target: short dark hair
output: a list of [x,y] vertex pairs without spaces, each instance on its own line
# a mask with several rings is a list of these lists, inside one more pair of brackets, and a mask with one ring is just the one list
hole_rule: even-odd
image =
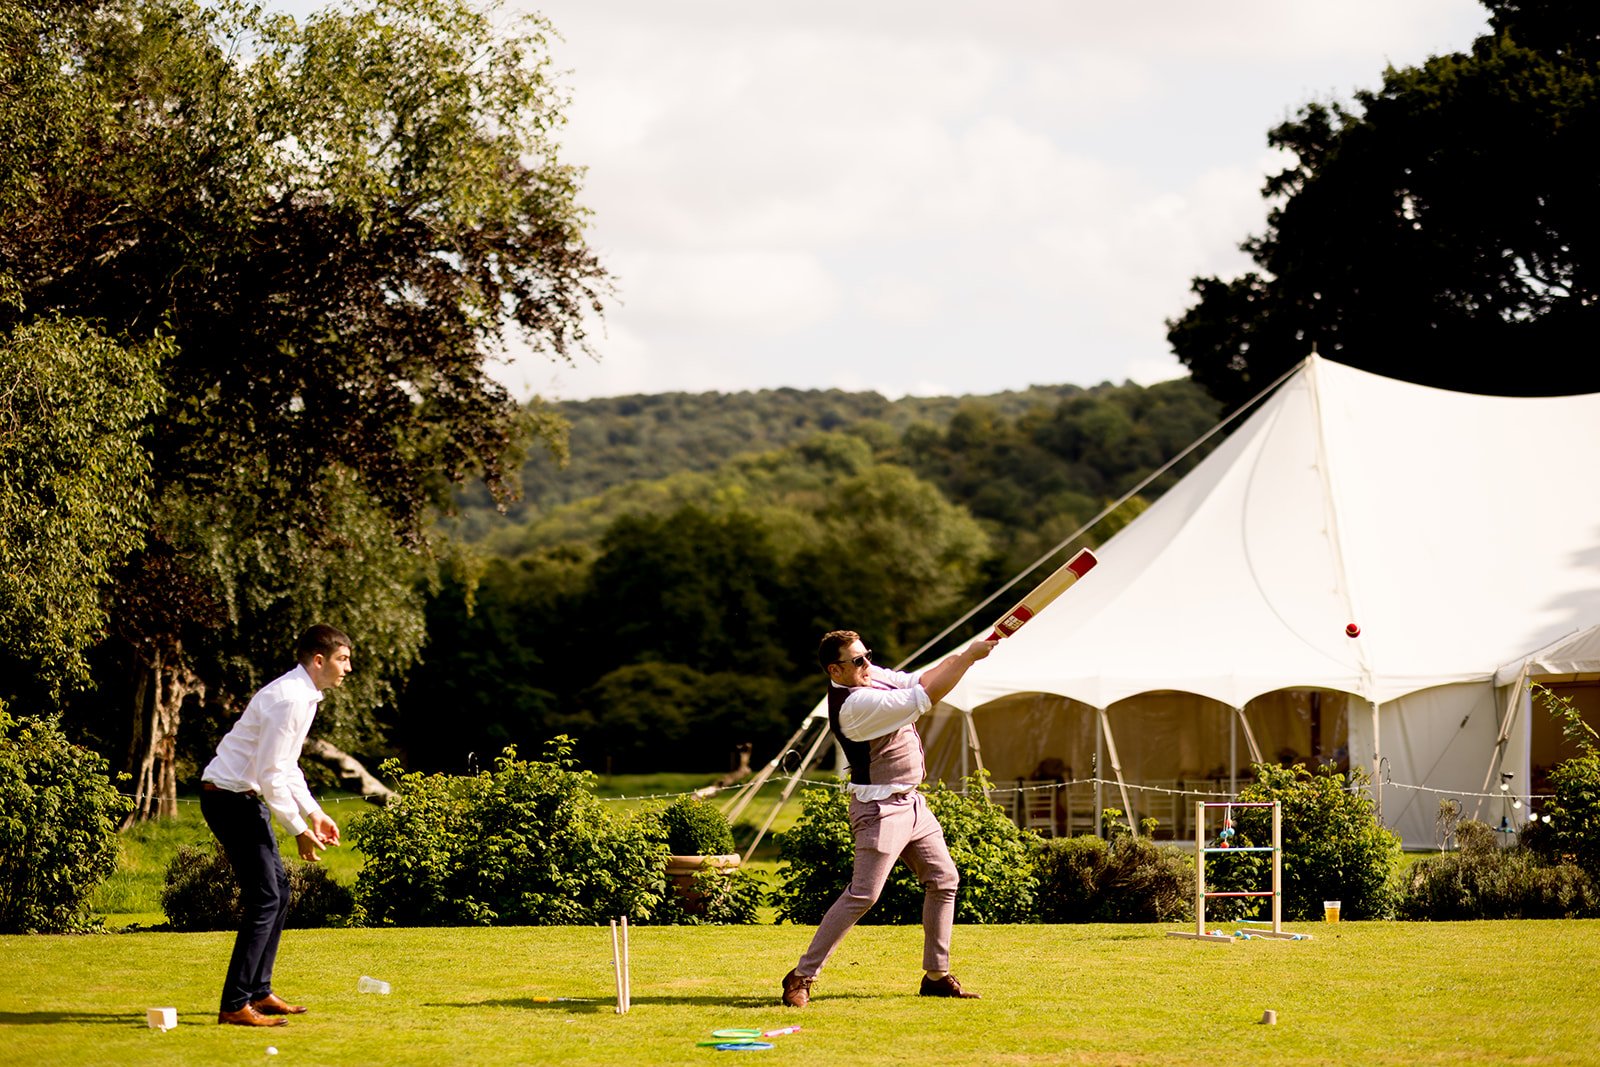
[[821,640],[818,650],[818,658],[819,664],[825,672],[828,665],[838,662],[840,651],[855,641],[860,639],[860,635],[854,631],[844,630],[836,630],[825,634]]
[[300,636],[296,649],[296,660],[301,663],[307,663],[315,656],[319,654],[331,658],[341,647],[353,649],[353,644],[348,635],[333,626],[318,624],[312,626]]

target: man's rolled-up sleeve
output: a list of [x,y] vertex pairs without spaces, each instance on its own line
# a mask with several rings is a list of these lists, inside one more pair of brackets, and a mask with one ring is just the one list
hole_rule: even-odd
[[857,741],[866,741],[889,734],[915,721],[931,707],[932,703],[926,691],[918,684],[913,684],[908,688],[882,689],[861,688],[853,690],[840,708],[839,717],[841,730],[847,738]]

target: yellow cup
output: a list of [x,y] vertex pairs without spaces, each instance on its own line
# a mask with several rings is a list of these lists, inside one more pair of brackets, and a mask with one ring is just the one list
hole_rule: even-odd
[[1335,900],[1333,901],[1324,901],[1324,914],[1325,922],[1336,923],[1340,921],[1340,911],[1341,905],[1340,901]]

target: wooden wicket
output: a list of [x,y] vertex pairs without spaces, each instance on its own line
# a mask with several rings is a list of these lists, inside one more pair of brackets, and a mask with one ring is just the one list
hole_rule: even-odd
[[622,916],[620,922],[620,940],[619,936],[619,922],[615,919],[611,920],[611,936],[613,952],[613,966],[617,997],[616,1014],[626,1014],[631,1006],[631,980],[629,964],[628,933],[627,916]]

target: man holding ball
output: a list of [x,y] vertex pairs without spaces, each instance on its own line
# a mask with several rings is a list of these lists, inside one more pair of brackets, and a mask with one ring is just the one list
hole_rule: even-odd
[[289,882],[272,829],[273,815],[295,836],[300,859],[316,863],[318,850],[339,843],[339,829],[311,796],[297,761],[323,693],[340,685],[352,669],[350,637],[330,626],[316,625],[301,636],[296,649],[297,666],[260,690],[222,741],[202,775],[201,811],[230,861],[239,884],[242,918],[222,992],[218,1023],[275,1027],[288,1021],[281,1016],[304,1013],[305,1007],[287,1003],[272,990],[272,971],[290,900]]

